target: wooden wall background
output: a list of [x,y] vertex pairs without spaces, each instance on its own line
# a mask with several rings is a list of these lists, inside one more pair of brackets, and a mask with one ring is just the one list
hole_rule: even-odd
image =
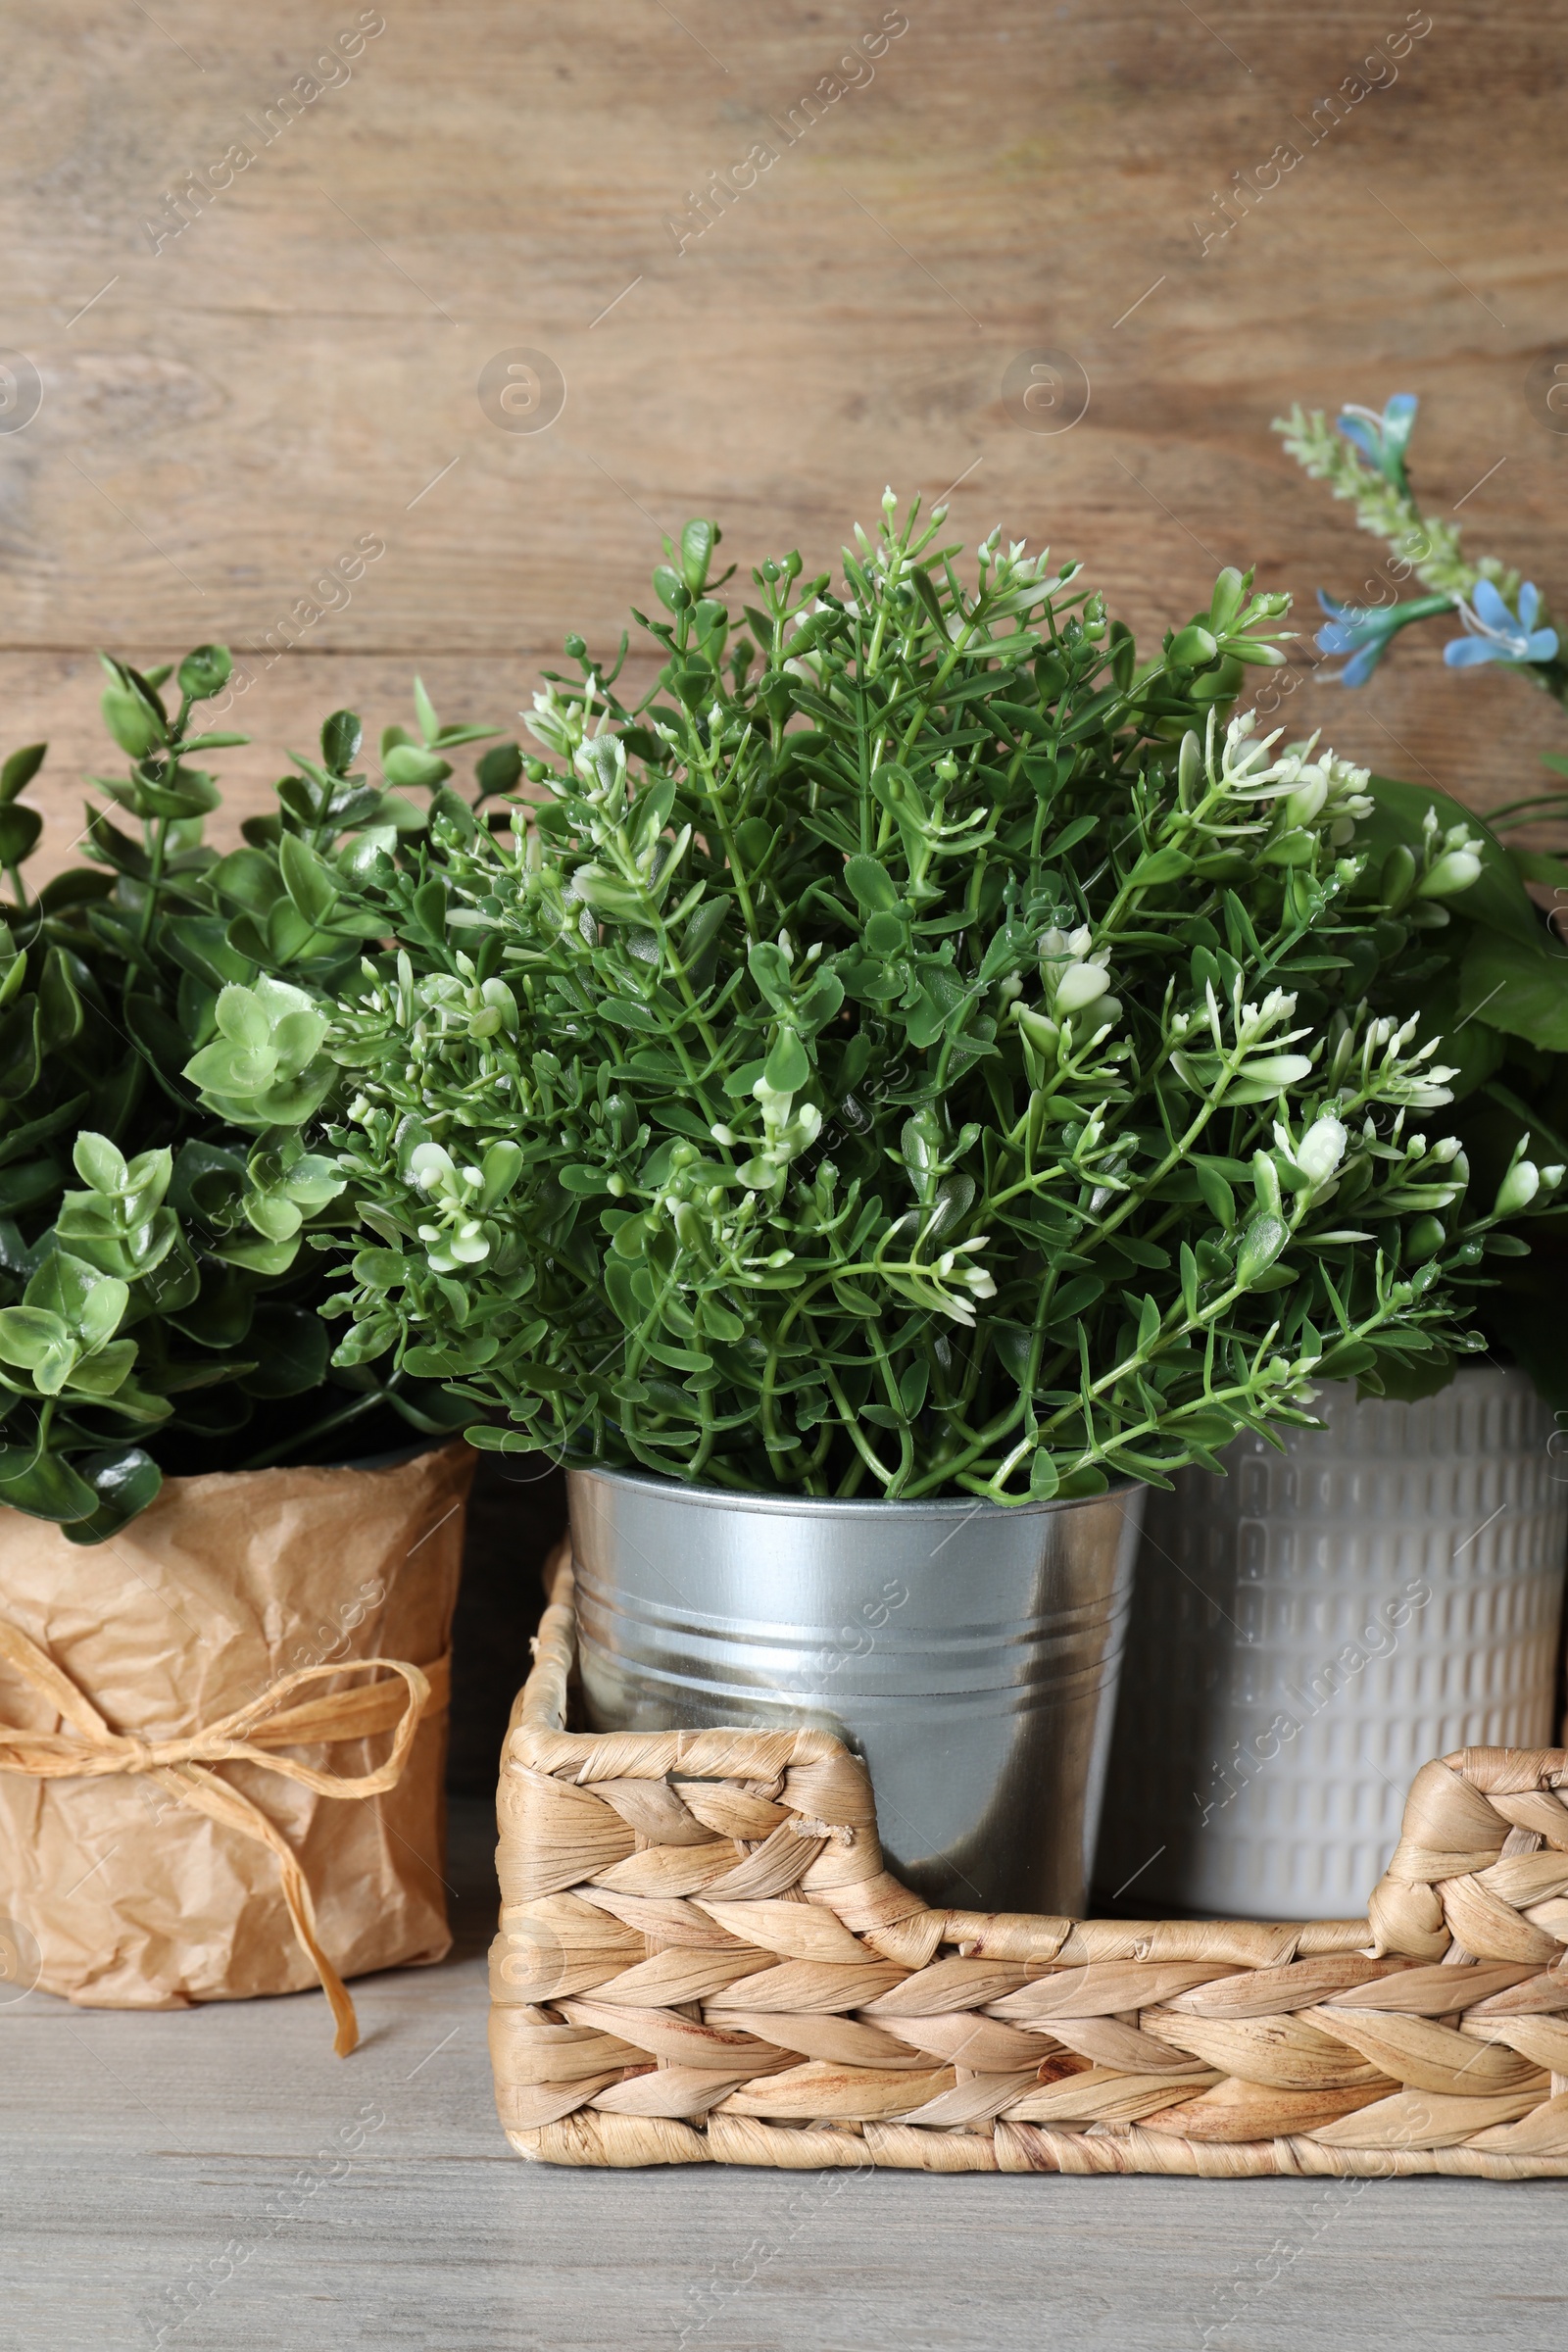
[[[5,0],[0,428],[0,692],[6,744],[47,734],[55,751],[33,796],[57,862],[78,828],[82,769],[98,764],[94,647],[158,661],[201,638],[258,645],[317,603],[322,569],[369,537],[384,552],[239,704],[252,750],[227,756],[237,819],[329,709],[347,701],[377,724],[406,715],[416,663],[445,714],[510,724],[569,625],[611,644],[662,534],[706,513],[744,565],[793,544],[826,561],[885,483],[932,496],[971,544],[994,522],[1080,556],[1138,629],[1180,622],[1222,562],[1257,563],[1263,583],[1347,593],[1369,575],[1373,547],[1284,458],[1268,424],[1291,399],[1423,395],[1418,479],[1439,509],[1462,505],[1472,540],[1521,563],[1568,612],[1559,544],[1567,440],[1531,400],[1527,371],[1562,343],[1563,6],[1444,0],[1346,120],[1308,146],[1313,106],[1409,26],[1402,0],[907,0],[872,66],[851,46],[885,25],[881,0]],[[1532,787],[1556,712],[1495,675],[1459,679],[1406,639],[1358,696],[1303,675],[1290,708],[1353,756],[1434,778],[1481,804]],[[1020,353],[1065,350],[1088,374],[1088,414],[1054,435],[1022,429],[1000,393]],[[566,387],[549,429],[504,430],[476,390],[486,364],[520,347],[558,367]],[[760,142],[783,152],[683,253],[667,221]],[[1215,196],[1284,142],[1303,159],[1227,237]],[[826,75],[857,81],[787,148],[778,125]]]

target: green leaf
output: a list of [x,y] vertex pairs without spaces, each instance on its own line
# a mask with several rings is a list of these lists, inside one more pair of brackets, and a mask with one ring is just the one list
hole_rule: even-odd
[[682,529],[680,547],[680,567],[684,584],[694,596],[700,594],[706,583],[713,550],[720,536],[718,526],[712,521],[699,519],[687,522]]
[[317,1312],[264,1298],[256,1306],[247,1341],[247,1352],[257,1357],[255,1368],[242,1377],[239,1384],[244,1393],[260,1399],[282,1399],[318,1389],[326,1376],[330,1345],[328,1330]]
[[495,747],[480,757],[476,763],[475,774],[481,798],[505,795],[514,792],[520,780],[522,767],[522,755],[516,744],[509,742]]
[[323,763],[333,774],[346,774],[360,752],[363,740],[363,723],[358,714],[346,709],[335,711],[322,723],[319,738]]
[[54,1396],[63,1387],[76,1358],[77,1348],[62,1316],[39,1307],[18,1305],[0,1308],[0,1361],[29,1372],[39,1393]]
[[36,903],[43,913],[51,914],[110,896],[115,886],[113,875],[88,867],[70,867],[50,879],[38,894]]
[[30,855],[42,831],[43,819],[39,811],[29,807],[0,802],[0,865],[18,866]]
[[140,696],[112,685],[103,694],[100,707],[105,723],[117,744],[134,760],[144,760],[167,741],[167,726]]
[[1558,1054],[1568,1052],[1568,951],[1547,949],[1538,928],[1531,946],[1498,931],[1478,932],[1464,957],[1460,974],[1459,1018],[1461,1025],[1473,1017],[1491,1027],[1523,1038],[1536,1048]]
[[525,1163],[522,1149],[511,1140],[500,1140],[488,1148],[481,1160],[482,1187],[478,1204],[479,1214],[487,1213],[505,1200],[512,1190]]
[[779,1011],[789,1009],[791,1003],[791,976],[790,963],[782,949],[772,942],[764,941],[751,945],[746,959],[751,977],[771,1005]]
[[37,1084],[41,1066],[41,1042],[39,1008],[37,997],[29,994],[19,996],[0,1015],[0,1101],[17,1102],[28,1095]]
[[58,945],[49,946],[38,987],[40,1043],[46,1055],[54,1055],[74,1044],[82,1032],[84,1014],[69,959]]
[[298,911],[313,928],[319,928],[327,921],[336,903],[338,893],[329,870],[309,847],[297,835],[285,834],[279,845],[279,868],[285,889]]
[[206,644],[193,649],[179,664],[178,679],[181,694],[195,704],[216,697],[227,682],[231,672],[231,658],[227,649],[220,645]]
[[153,1068],[161,1072],[172,1073],[178,1070],[187,1049],[187,1041],[183,1030],[157,1000],[133,992],[126,1000],[124,1007],[127,1027]]
[[426,745],[433,744],[440,731],[439,721],[433,706],[420,678],[416,674],[413,683],[413,695],[416,718]]
[[271,1025],[263,1003],[252,990],[236,985],[224,987],[219,997],[216,1011],[218,1025],[224,1038],[252,1053],[269,1049],[271,1036]]
[[393,746],[384,756],[383,769],[388,781],[396,787],[427,788],[444,782],[452,773],[451,764],[431,752],[420,747],[405,743]]
[[893,910],[899,906],[899,893],[891,876],[880,860],[868,855],[857,855],[846,861],[845,877],[861,911]]
[[90,1354],[76,1356],[69,1370],[68,1385],[72,1392],[100,1400],[114,1397],[128,1379],[137,1355],[136,1342],[127,1339],[109,1343]]
[[413,905],[415,915],[425,934],[432,942],[443,942],[445,935],[448,899],[444,882],[437,875],[424,883],[414,893]]
[[46,741],[22,748],[9,756],[0,768],[0,808],[9,808],[42,766],[48,748]]
[[154,1460],[141,1448],[135,1446],[85,1453],[74,1458],[74,1472],[96,1498],[97,1506],[89,1515],[73,1520],[64,1531],[69,1542],[85,1544],[106,1541],[155,1500],[162,1488],[162,1474]]
[[633,1001],[616,998],[605,998],[599,1007],[602,1017],[612,1024],[641,1034],[663,1035],[666,1024],[649,1007]]
[[98,1269],[61,1249],[52,1250],[29,1280],[24,1294],[25,1305],[53,1313],[89,1348],[105,1346],[119,1328],[129,1298],[128,1285],[121,1279],[101,1274]]
[[1038,1448],[1030,1458],[1029,1491],[1032,1499],[1049,1500],[1056,1495],[1061,1486],[1057,1468],[1051,1454],[1043,1448]]
[[1227,1233],[1233,1230],[1237,1220],[1236,1199],[1231,1186],[1212,1165],[1201,1159],[1195,1159],[1192,1164],[1200,1194],[1211,1214]]
[[[209,889],[222,900],[263,917],[285,890],[277,859],[249,846],[221,858],[210,868],[207,879]],[[283,841],[291,844],[296,837],[285,834]]]
[[87,1520],[100,1507],[100,1498],[93,1488],[59,1454],[9,1446],[0,1449],[0,1503],[28,1515],[63,1524]]
[[1138,859],[1127,878],[1127,886],[1141,888],[1156,887],[1182,879],[1191,870],[1192,860],[1185,853],[1173,847],[1167,847],[1146,853]]
[[0,1217],[10,1218],[54,1197],[58,1192],[60,1180],[59,1168],[53,1159],[44,1159],[25,1162],[12,1162],[0,1167]]
[[781,1028],[768,1054],[763,1072],[766,1083],[778,1093],[793,1094],[806,1085],[810,1075],[810,1063],[799,1037],[792,1028]]

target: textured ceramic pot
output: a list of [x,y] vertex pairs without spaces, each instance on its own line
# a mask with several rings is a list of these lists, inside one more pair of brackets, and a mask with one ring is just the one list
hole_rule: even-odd
[[590,1729],[649,1731],[690,1726],[808,1724],[833,1730],[869,1763],[888,1866],[931,1902],[959,1907],[1061,1912],[1081,1909],[1095,1841],[1143,1499],[1136,1487],[1089,1500],[1005,1509],[975,1503],[785,1500],[696,1490],[660,1479],[587,1470],[568,1476],[583,1688]]
[[1222,1916],[1307,1918],[1357,1915],[1396,1843],[1404,1792],[1419,1764],[1464,1745],[1533,1746],[1550,1742],[1568,1527],[1568,1463],[1552,1459],[1553,1417],[1521,1372],[1469,1366],[1441,1394],[1413,1404],[1357,1398],[1348,1383],[1323,1387],[1315,1409],[1327,1428],[1288,1435],[1285,1452],[1250,1435],[1229,1448],[1225,1481],[1195,1469],[1178,1475],[1175,1492],[1149,1497],[1096,1886],[1152,1913],[1167,1907]]

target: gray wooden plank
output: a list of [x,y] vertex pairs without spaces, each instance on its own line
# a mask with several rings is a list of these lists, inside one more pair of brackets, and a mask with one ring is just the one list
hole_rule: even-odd
[[1485,2339],[1504,2352],[1556,2352],[1568,2311],[1568,2197],[1560,2183],[1260,2181],[1251,2183],[782,2174],[699,2168],[630,2174],[545,2171],[513,2157],[493,2118],[485,2034],[486,1808],[456,1806],[453,1873],[466,1956],[443,1967],[364,1981],[355,1987],[366,2040],[351,2062],[333,2060],[324,2002],[317,1993],[170,2015],[85,2012],[37,1994],[0,2011],[0,2207],[7,2219],[0,2345],[22,2352],[98,2351],[315,2352],[319,2345],[440,2352],[855,2352],[884,2340],[907,2352],[1025,2352],[1060,2340],[1090,2352],[1167,2352],[1211,2341],[1231,2352],[1366,2352],[1410,2342],[1440,2352]]

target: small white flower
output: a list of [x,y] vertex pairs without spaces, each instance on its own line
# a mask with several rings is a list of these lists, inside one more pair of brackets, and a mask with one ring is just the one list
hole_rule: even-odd
[[1326,1182],[1340,1165],[1348,1143],[1347,1131],[1341,1121],[1330,1113],[1323,1113],[1308,1128],[1294,1155],[1298,1163],[1317,1186]]

